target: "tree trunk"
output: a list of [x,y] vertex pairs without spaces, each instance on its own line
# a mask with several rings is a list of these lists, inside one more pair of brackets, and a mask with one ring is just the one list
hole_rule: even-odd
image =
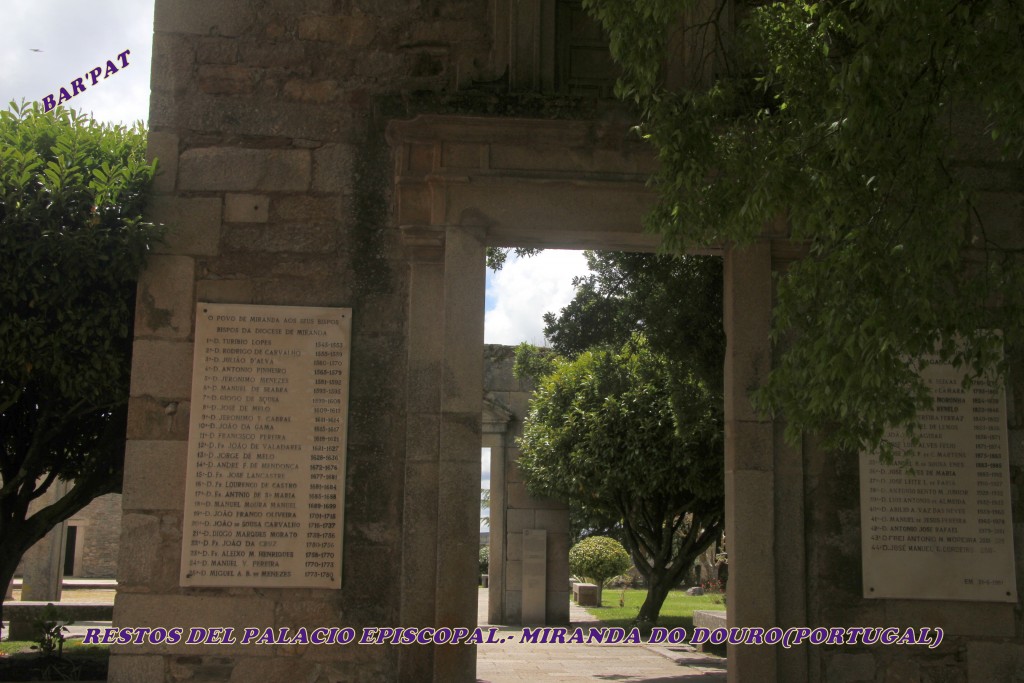
[[637,622],[649,627],[655,625],[660,614],[660,611],[667,596],[672,587],[672,583],[669,577],[669,572],[662,568],[657,568],[651,572],[647,596],[639,611]]

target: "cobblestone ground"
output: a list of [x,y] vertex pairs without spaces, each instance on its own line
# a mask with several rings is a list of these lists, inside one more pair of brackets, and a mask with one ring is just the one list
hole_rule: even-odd
[[[503,627],[499,635],[507,640],[500,644],[480,644],[477,649],[477,675],[479,683],[572,683],[580,681],[613,681],[629,683],[726,682],[726,666],[723,658],[697,652],[689,646],[673,646],[582,644],[524,644],[520,642],[521,629]],[[571,626],[589,627],[598,621],[586,611],[572,604],[570,610]],[[486,591],[480,591],[478,623],[486,626]]]

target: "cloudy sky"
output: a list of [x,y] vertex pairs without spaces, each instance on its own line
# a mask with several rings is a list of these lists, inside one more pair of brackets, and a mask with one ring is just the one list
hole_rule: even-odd
[[47,94],[54,94],[57,100],[61,86],[72,92],[71,81],[112,59],[119,68],[118,54],[130,49],[127,67],[93,85],[86,80],[87,89],[72,99],[67,105],[91,113],[98,119],[114,122],[127,123],[147,118],[149,90],[153,12],[153,3],[119,0],[4,0],[0,34],[0,100],[5,108],[11,100],[42,101]]

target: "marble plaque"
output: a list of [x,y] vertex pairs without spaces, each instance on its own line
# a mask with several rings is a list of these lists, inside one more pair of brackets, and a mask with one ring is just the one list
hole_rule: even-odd
[[[948,365],[934,364],[921,373],[934,396],[934,408],[919,415],[922,440],[911,457],[897,458],[893,467],[880,464],[876,455],[860,454],[860,484],[864,597],[1016,602],[1007,428],[1006,399],[1002,388],[991,382],[977,381],[968,392],[961,388],[962,373]],[[886,436],[903,450],[911,444],[894,430]]]
[[197,308],[180,584],[186,586],[340,588],[351,328],[351,309],[200,303]]

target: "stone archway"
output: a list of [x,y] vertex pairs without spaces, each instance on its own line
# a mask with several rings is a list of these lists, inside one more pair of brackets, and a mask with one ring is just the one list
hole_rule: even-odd
[[[645,182],[653,162],[647,149],[628,137],[625,127],[589,121],[550,121],[424,116],[408,121],[392,121],[387,134],[395,155],[395,221],[409,250],[409,432],[430,429],[430,456],[438,464],[427,472],[420,461],[409,459],[406,474],[407,515],[424,496],[437,501],[437,512],[450,505],[463,506],[456,518],[476,516],[476,496],[451,497],[456,482],[479,481],[479,391],[482,375],[484,249],[488,246],[564,247],[648,251],[656,249],[659,239],[641,231],[642,218],[654,199]],[[725,320],[729,345],[726,363],[726,490],[728,529],[734,566],[729,583],[730,623],[803,625],[807,618],[801,597],[777,598],[776,564],[763,558],[786,557],[788,585],[803,590],[801,452],[782,448],[772,423],[754,413],[744,388],[754,386],[770,366],[769,330],[772,263],[789,255],[769,238],[745,251],[725,250]],[[415,574],[403,567],[403,623],[471,624],[475,617],[472,593],[463,587],[476,585],[466,543],[477,538],[446,514],[438,514],[435,521],[406,525],[404,557],[418,557],[436,542],[436,563],[427,572],[418,558]],[[784,680],[798,680],[807,665],[798,657],[778,662],[773,648],[731,648],[730,681],[747,674],[768,681],[777,669]],[[403,654],[402,675],[432,673],[436,680],[458,680],[472,672],[472,653],[451,649]],[[433,589],[435,604],[410,599]],[[786,494],[787,512],[778,516],[778,494]]]

